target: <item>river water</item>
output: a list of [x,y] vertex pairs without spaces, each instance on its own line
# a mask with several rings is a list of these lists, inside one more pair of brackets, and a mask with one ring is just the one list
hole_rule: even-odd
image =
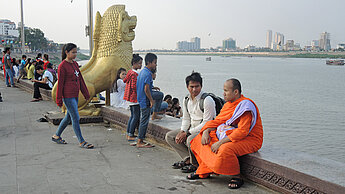
[[180,98],[180,104],[188,92],[186,88],[185,79],[193,70],[201,73],[203,80],[203,91],[214,93],[219,96],[223,96],[223,82],[232,77],[239,79],[242,85],[243,94],[253,100],[259,108],[264,126],[264,146],[267,146],[299,151],[345,163],[345,66],[327,66],[324,59],[275,58],[265,57],[230,57],[212,56],[212,61],[206,61],[206,56],[168,55],[158,55],[157,77],[153,84],[160,88],[162,92]]

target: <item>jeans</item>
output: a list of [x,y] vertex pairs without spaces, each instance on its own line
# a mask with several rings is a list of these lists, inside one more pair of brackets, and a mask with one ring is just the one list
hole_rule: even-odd
[[[163,101],[161,104],[159,111],[160,112],[165,111],[168,107],[169,106],[167,102]],[[151,108],[151,115],[153,112],[153,108]]]
[[142,139],[141,140],[145,139],[145,137],[147,129],[149,123],[150,113],[151,108],[149,107],[145,108],[141,108],[140,111],[140,119],[139,130],[139,134],[138,139]]
[[160,109],[161,105],[164,95],[162,92],[158,91],[152,91],[151,95],[152,95],[153,100],[155,101],[153,107],[153,112],[160,112]]
[[128,121],[127,131],[127,135],[130,136],[134,136],[135,128],[138,126],[140,118],[140,106],[139,104],[137,105],[132,105],[128,107],[130,107],[131,115]]
[[79,143],[81,143],[85,141],[83,137],[82,136],[79,123],[79,118],[80,120],[78,109],[78,98],[63,98],[63,101],[67,109],[67,111],[66,115],[62,121],[61,122],[56,132],[56,135],[60,137],[62,133],[69,123],[72,121],[72,125],[75,133],[78,139]]
[[11,69],[6,69],[8,68],[5,69],[6,73],[6,78],[5,76],[6,81],[6,85],[9,86],[8,78],[10,78],[11,85],[13,86],[14,84],[13,77],[13,73]]

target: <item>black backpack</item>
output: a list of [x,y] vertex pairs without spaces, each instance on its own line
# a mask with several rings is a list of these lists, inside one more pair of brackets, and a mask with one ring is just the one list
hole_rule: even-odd
[[[215,106],[216,110],[216,114],[217,116],[220,112],[220,111],[225,103],[226,103],[224,99],[215,95],[216,94],[210,93],[203,93],[201,96],[199,103],[199,107],[203,113],[204,111],[204,101],[207,96],[213,97],[211,98],[214,100],[216,107]],[[187,106],[188,100],[189,102],[189,97],[187,96],[186,95],[185,100],[186,109],[188,112]]]

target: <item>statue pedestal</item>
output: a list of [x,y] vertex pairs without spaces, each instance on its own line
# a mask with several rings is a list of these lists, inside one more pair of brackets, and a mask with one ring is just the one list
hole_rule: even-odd
[[[53,125],[59,125],[62,120],[65,116],[65,114],[61,112],[49,112],[45,114],[44,113],[44,117],[48,120],[48,122],[55,124]],[[103,117],[101,116],[80,116],[80,124],[91,123],[98,123],[103,122]]]

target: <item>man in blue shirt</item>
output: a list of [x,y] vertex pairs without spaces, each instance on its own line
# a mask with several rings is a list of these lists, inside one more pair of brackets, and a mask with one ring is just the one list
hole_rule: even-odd
[[20,64],[19,67],[19,76],[17,80],[17,83],[19,83],[19,80],[25,76],[26,76],[26,73],[24,69],[26,64],[26,60],[27,56],[26,55],[22,55],[22,59]]
[[[154,104],[154,101],[152,95],[152,89],[153,85],[152,72],[156,72],[157,62],[157,57],[156,55],[152,53],[148,53],[145,57],[145,63],[146,65],[143,70],[141,70],[138,76],[137,81],[137,99],[140,106],[140,119],[138,139],[136,145],[137,147],[142,148],[150,148],[154,146],[152,145],[143,141],[145,137],[149,121],[151,110]],[[156,114],[155,112],[152,114]]]

